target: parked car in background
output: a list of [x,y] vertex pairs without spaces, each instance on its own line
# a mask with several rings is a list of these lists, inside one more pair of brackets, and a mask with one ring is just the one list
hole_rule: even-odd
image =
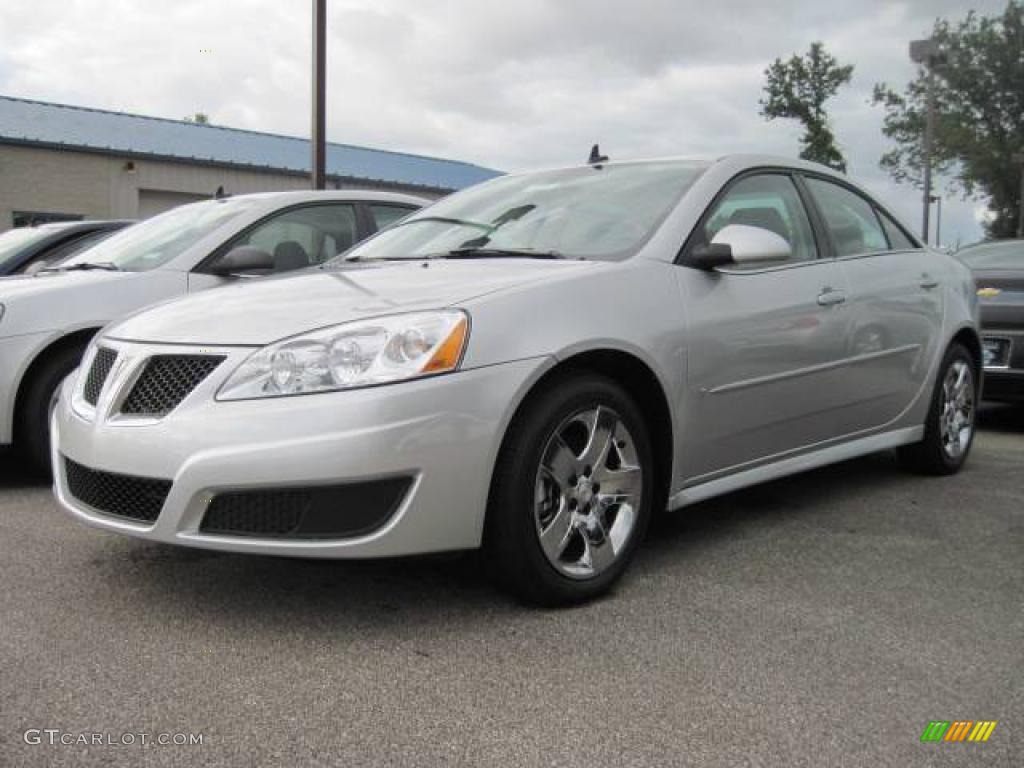
[[339,254],[383,226],[423,206],[428,200],[406,195],[353,190],[268,193],[204,201],[182,206],[130,227],[51,268],[32,274],[0,279],[0,445],[14,441],[39,467],[48,467],[48,416],[60,381],[77,366],[90,339],[104,324],[155,302],[225,284],[240,277],[279,273],[316,265]]
[[50,223],[37,226],[12,229],[0,234],[0,278],[54,265],[95,244],[112,233],[133,223],[129,221],[89,221]]
[[815,164],[770,157],[728,157],[713,161],[677,160],[598,164],[497,178],[442,200],[316,270],[162,304],[115,323],[93,342],[76,377],[68,378],[53,418],[56,498],[79,520],[106,530],[178,545],[303,557],[362,558],[484,547],[499,579],[527,600],[554,604],[586,600],[606,590],[625,570],[654,511],[683,506],[762,481],[874,451],[896,448],[909,468],[942,475],[958,471],[970,451],[981,360],[976,297],[969,271],[952,257],[927,250],[885,208],[844,177]]
[[955,255],[968,266],[973,273],[981,306],[982,333],[985,373],[983,399],[994,401],[1024,401],[1024,240],[1014,239],[986,242],[962,249]]

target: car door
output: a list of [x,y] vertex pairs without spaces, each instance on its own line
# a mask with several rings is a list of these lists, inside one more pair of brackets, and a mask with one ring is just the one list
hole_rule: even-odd
[[938,279],[931,272],[931,254],[919,246],[886,212],[858,191],[829,179],[808,176],[805,183],[826,227],[837,260],[850,293],[849,308],[853,326],[846,354],[844,386],[851,426],[859,430],[877,429],[892,421],[909,406],[926,382],[929,362],[935,356],[943,318],[942,293]]
[[295,206],[274,213],[249,227],[222,245],[189,276],[189,291],[220,285],[231,279],[210,274],[209,270],[220,257],[237,247],[250,246],[266,251],[272,258],[275,274],[317,265],[345,251],[361,239],[355,204],[350,202],[335,202]]
[[690,333],[688,342],[685,434],[692,436],[693,449],[685,451],[684,470],[691,484],[721,473],[803,448],[843,433],[840,375],[837,370],[849,330],[849,311],[845,305],[846,287],[838,264],[821,252],[814,226],[793,177],[787,172],[759,172],[736,179],[707,213],[687,244],[687,250],[708,241],[727,223],[764,227],[785,238],[794,253],[790,260],[741,268],[732,264],[709,271],[681,270]]

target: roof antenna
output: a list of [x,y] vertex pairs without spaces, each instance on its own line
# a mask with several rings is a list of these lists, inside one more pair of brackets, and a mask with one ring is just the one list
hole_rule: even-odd
[[224,199],[230,196],[225,192],[223,185],[219,185],[217,189],[214,196],[215,201],[216,200]]
[[588,164],[593,165],[598,168],[600,168],[602,164],[608,161],[609,157],[600,153],[599,146],[598,144],[594,144],[589,155]]

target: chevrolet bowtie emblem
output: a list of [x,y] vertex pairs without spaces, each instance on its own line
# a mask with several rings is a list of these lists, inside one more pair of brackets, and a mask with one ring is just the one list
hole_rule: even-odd
[[977,295],[981,297],[988,298],[994,297],[998,295],[1002,292],[1001,289],[992,287],[984,287],[977,290]]

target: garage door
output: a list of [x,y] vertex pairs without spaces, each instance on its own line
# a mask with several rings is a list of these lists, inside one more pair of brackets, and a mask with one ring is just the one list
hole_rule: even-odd
[[138,217],[142,219],[147,218],[183,204],[189,203],[209,198],[209,196],[197,195],[172,191],[139,189],[139,202]]

